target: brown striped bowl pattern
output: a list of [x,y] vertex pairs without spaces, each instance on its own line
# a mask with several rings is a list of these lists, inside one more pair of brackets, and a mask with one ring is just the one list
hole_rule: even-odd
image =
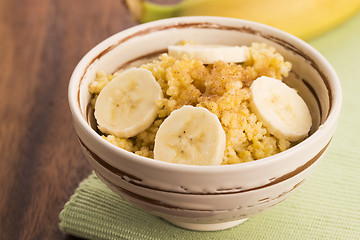
[[[334,70],[324,57],[305,42],[289,34],[265,25],[237,19],[214,17],[184,17],[163,20],[140,25],[118,33],[105,40],[89,51],[77,65],[70,80],[68,96],[76,132],[84,154],[99,177],[109,188],[134,205],[148,212],[163,218],[181,227],[197,230],[219,230],[234,226],[284,200],[308,178],[328,147],[335,131],[340,111],[342,98],[340,82]],[[288,150],[273,156],[252,162],[225,166],[191,166],[167,163],[135,155],[111,144],[102,138],[96,131],[96,125],[89,104],[91,96],[88,91],[88,84],[94,80],[96,71],[115,72],[121,68],[136,66],[153,58],[160,53],[165,52],[168,45],[184,40],[213,44],[248,45],[254,42],[264,42],[275,47],[287,60],[293,63],[293,68],[286,82],[289,86],[295,87],[306,102],[312,114],[313,122],[309,137]]]

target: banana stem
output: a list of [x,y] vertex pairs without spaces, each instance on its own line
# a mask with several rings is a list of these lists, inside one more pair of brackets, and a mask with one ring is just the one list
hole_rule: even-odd
[[157,4],[149,2],[145,0],[126,0],[126,3],[129,9],[132,14],[136,19],[138,21],[142,23],[156,20],[166,18],[179,16],[180,12],[183,7],[183,2],[177,3],[178,4],[165,5]]

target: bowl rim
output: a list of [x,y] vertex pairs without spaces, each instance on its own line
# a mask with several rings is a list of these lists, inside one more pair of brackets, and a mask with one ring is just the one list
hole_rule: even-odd
[[[137,25],[119,32],[107,38],[88,51],[82,58],[76,66],[71,76],[68,88],[68,101],[72,115],[85,133],[96,142],[103,150],[113,152],[122,158],[126,158],[137,163],[147,166],[156,167],[162,169],[172,169],[178,171],[185,171],[190,173],[207,172],[211,172],[215,173],[222,172],[234,172],[251,168],[262,167],[274,164],[274,162],[281,161],[294,154],[301,154],[303,148],[307,149],[313,142],[322,141],[324,136],[329,128],[335,127],[340,113],[342,100],[342,94],[340,81],[335,71],[327,60],[313,47],[304,41],[286,32],[270,26],[252,21],[234,18],[206,16],[193,16],[191,17],[182,17],[170,18]],[[157,26],[165,26],[169,25],[173,27],[181,23],[194,23],[194,22],[219,24],[224,26],[234,24],[244,25],[273,32],[278,39],[284,39],[291,44],[306,50],[308,54],[313,59],[322,65],[322,69],[327,73],[331,90],[331,107],[325,120],[313,134],[298,144],[284,151],[268,157],[249,162],[228,165],[210,166],[187,165],[174,163],[170,163],[140,156],[116,146],[107,141],[98,134],[88,123],[83,117],[80,107],[79,99],[78,95],[80,91],[80,83],[88,68],[94,61],[110,51],[115,42],[121,43],[120,39],[124,39],[138,32],[143,32],[147,29]],[[328,143],[324,141],[324,146]]]

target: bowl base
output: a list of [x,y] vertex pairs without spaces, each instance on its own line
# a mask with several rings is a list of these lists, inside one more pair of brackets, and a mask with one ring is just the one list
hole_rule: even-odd
[[207,224],[195,223],[191,223],[175,221],[167,219],[164,219],[167,221],[175,225],[189,230],[202,231],[215,231],[222,230],[234,227],[246,221],[247,219],[248,218],[244,219],[220,223]]

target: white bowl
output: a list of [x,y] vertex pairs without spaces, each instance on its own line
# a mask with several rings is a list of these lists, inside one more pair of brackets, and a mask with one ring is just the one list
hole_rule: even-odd
[[[302,183],[309,176],[328,146],[335,131],[340,111],[342,98],[340,82],[333,68],[320,53],[303,41],[287,33],[265,25],[237,19],[216,17],[184,17],[157,21],[140,25],[118,33],[105,40],[89,51],[77,65],[70,80],[68,96],[75,127],[83,152],[102,181],[112,190],[134,205],[184,228],[199,230],[217,230],[235,226],[250,217],[282,201]],[[168,163],[139,156],[119,148],[106,141],[92,128],[94,121],[89,108],[90,94],[88,90],[89,83],[94,80],[96,72],[100,70],[111,73],[121,68],[137,65],[152,58],[156,54],[166,51],[168,45],[175,44],[181,40],[188,40],[202,43],[236,45],[249,45],[253,42],[264,42],[276,48],[293,66],[291,73],[284,81],[289,85],[296,88],[307,104],[311,112],[313,123],[310,136],[300,143],[279,154],[252,162],[222,166],[193,166]]]

